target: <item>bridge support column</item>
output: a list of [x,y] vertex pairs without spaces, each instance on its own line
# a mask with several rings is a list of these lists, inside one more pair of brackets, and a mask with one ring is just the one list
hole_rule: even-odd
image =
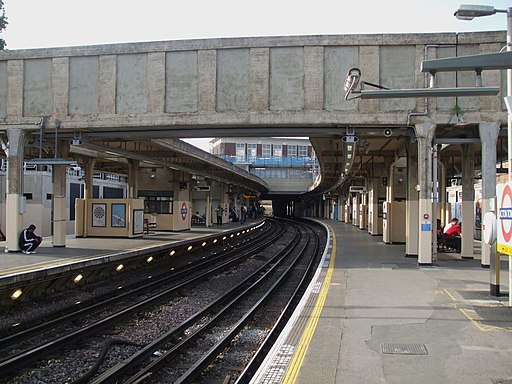
[[393,223],[392,206],[394,198],[394,167],[393,163],[395,159],[390,156],[384,156],[385,168],[384,173],[387,178],[385,189],[386,193],[385,202],[385,207],[383,207],[383,242],[389,244],[393,242],[392,236],[393,232]]
[[23,182],[24,172],[23,168],[24,154],[24,143],[25,135],[23,130],[19,128],[11,128],[7,130],[8,141],[7,158],[8,165],[7,172],[6,221],[5,233],[6,237],[6,241],[5,252],[16,251],[20,251],[18,240],[20,233],[23,228],[23,214],[24,210],[23,191]]
[[94,167],[96,162],[96,158],[86,158],[84,161],[84,170],[85,174],[84,197],[87,199],[92,199],[93,197],[93,183]]
[[66,203],[66,187],[67,165],[54,165],[52,170],[53,186],[53,230],[52,243],[54,247],[66,247],[66,218],[67,214]]
[[[66,247],[67,218],[67,210],[66,205],[67,193],[66,195],[67,187],[67,165],[55,165],[52,170],[53,190],[53,230],[52,243],[54,247]],[[68,155],[70,146],[68,142],[61,141],[63,142],[59,142],[59,153],[64,159]]]
[[[496,210],[496,148],[497,140],[500,128],[500,124],[496,122],[483,122],[479,124],[479,131],[482,148],[482,188],[481,219],[488,212]],[[500,292],[500,270],[499,255],[496,251],[496,243],[493,245],[488,245],[482,242],[481,247],[481,266],[485,268],[490,268],[490,291],[492,295],[498,296]]]
[[474,203],[475,198],[474,189],[474,156],[475,152],[473,144],[461,144],[462,158],[462,205],[461,210],[463,227],[462,229],[463,233],[462,240],[461,257],[465,259],[474,259]]
[[[94,167],[96,162],[95,158],[86,157],[83,162],[84,166],[85,177],[84,184],[84,196],[85,200],[93,198],[93,181]],[[88,215],[86,211],[84,216],[83,233],[83,238],[87,237],[87,232],[88,224],[87,219]]]
[[138,198],[139,176],[139,169],[140,169],[138,160],[128,159],[128,199]]
[[419,208],[417,184],[418,186],[418,144],[407,142],[407,172],[406,215],[406,238],[405,257],[418,257],[418,216]]
[[418,265],[432,265],[432,232],[433,234],[432,211],[432,141],[435,134],[436,125],[429,123],[423,123],[415,125],[415,130],[418,143],[418,160],[419,196],[419,224],[417,228],[419,232],[418,239]]

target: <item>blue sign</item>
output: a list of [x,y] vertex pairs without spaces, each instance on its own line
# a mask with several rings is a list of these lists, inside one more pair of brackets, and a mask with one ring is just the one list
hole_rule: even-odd
[[512,220],[512,207],[508,207],[510,208],[500,208],[499,211],[499,218],[502,220]]
[[431,224],[429,223],[422,223],[421,226],[421,231],[431,231]]

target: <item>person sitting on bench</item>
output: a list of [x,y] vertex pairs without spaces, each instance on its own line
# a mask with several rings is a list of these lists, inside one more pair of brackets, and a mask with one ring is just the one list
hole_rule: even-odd
[[36,253],[35,250],[42,242],[42,238],[34,233],[36,226],[31,223],[28,228],[24,229],[21,233],[19,239],[19,246],[24,254],[32,254]]
[[460,226],[458,224],[458,219],[453,217],[449,224],[445,226],[444,232],[444,236],[446,240],[446,244],[456,250],[456,252],[461,252],[461,238],[462,234]]

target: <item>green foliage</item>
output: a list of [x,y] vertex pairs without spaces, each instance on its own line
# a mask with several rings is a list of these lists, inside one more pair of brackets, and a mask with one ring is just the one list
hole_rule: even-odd
[[[7,18],[5,15],[4,4],[3,0],[0,0],[0,33],[4,30],[5,30],[8,24]],[[4,39],[0,38],[0,50],[4,49],[6,45],[6,43]]]

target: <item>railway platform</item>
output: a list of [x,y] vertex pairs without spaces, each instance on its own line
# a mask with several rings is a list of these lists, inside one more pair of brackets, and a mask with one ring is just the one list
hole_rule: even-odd
[[29,281],[34,278],[40,278],[44,275],[50,275],[65,270],[79,269],[103,263],[114,258],[121,259],[149,252],[170,244],[179,244],[194,240],[211,237],[222,233],[249,226],[262,221],[262,219],[249,219],[243,226],[238,222],[232,222],[224,223],[221,227],[214,224],[210,227],[193,226],[191,230],[176,232],[167,232],[151,230],[142,237],[132,238],[101,238],[97,237],[77,238],[69,234],[66,240],[66,247],[52,247],[51,237],[44,238],[42,243],[34,254],[24,254],[20,252],[5,252],[5,241],[0,242],[0,289],[5,285],[11,284],[15,281]]
[[373,237],[349,224],[330,220],[321,220],[330,230],[330,239],[324,260],[297,309],[260,369],[253,377],[251,383],[339,383],[348,384],[405,383],[409,384],[442,383],[512,383],[512,310],[508,305],[508,287],[502,284],[507,281],[508,263],[507,257],[502,258],[501,297],[489,295],[489,269],[481,268],[479,259],[462,260],[459,254],[439,254],[437,263],[430,267],[419,267],[416,258],[406,258],[404,245],[385,245],[380,236]]

